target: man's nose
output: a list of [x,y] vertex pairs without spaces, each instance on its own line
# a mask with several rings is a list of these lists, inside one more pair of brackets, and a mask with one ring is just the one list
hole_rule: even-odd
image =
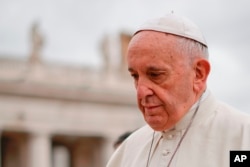
[[142,82],[138,82],[137,87],[137,95],[139,99],[142,99],[148,96],[153,95],[153,92],[149,85],[146,84]]

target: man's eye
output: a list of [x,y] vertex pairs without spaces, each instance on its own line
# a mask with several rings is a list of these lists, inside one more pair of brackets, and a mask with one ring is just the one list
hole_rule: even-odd
[[149,73],[149,76],[152,78],[156,78],[160,76],[162,74],[158,73]]

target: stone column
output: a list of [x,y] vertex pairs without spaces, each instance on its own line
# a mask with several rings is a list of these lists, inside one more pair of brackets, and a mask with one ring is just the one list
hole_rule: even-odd
[[30,146],[29,167],[52,167],[51,162],[51,143],[50,136],[47,134],[32,134],[30,138]]
[[68,149],[66,147],[62,146],[57,146],[53,148],[53,167],[70,167],[70,153]]
[[2,167],[2,131],[0,129],[0,167]]
[[115,151],[113,146],[115,139],[110,137],[107,137],[104,142],[103,146],[102,147],[102,151],[103,163],[105,164],[104,167],[108,161],[113,153]]

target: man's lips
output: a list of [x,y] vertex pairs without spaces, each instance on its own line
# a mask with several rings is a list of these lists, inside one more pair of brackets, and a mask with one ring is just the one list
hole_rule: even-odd
[[143,106],[145,110],[149,110],[147,111],[153,110],[161,106],[159,105],[149,105],[151,106],[147,105],[145,106]]
[[145,109],[153,109],[159,106],[144,106]]

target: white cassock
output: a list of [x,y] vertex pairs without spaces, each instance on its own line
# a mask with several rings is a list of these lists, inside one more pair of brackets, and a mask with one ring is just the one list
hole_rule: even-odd
[[[179,148],[176,150],[176,148],[188,125],[195,110],[195,104],[185,116],[177,123],[173,129],[163,132],[156,132],[147,125],[134,132],[114,153],[110,159],[106,167],[147,167],[147,162],[149,163],[148,167],[167,167],[168,164],[172,156],[173,158],[170,167],[229,167],[230,157],[230,150],[250,150],[250,115],[236,110],[229,106],[216,100],[214,96],[208,91],[205,92],[206,96],[201,100],[199,109],[190,127]],[[175,149],[177,153],[173,156]],[[152,141],[153,135],[154,133],[154,138]]]

